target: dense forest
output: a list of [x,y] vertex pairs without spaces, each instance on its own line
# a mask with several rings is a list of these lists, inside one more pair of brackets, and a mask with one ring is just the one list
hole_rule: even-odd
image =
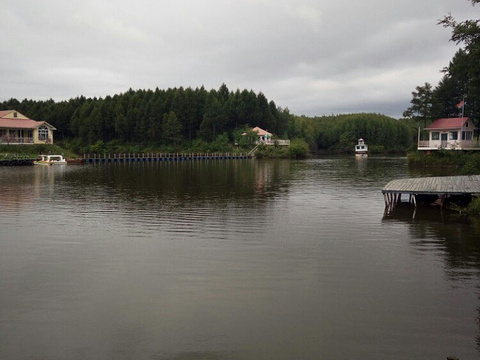
[[[456,117],[463,114],[473,120],[476,126],[480,125],[480,19],[457,22],[452,15],[448,15],[439,21],[439,25],[452,30],[452,35],[450,40],[461,46],[447,66],[441,70],[444,74],[438,85],[434,87],[429,83],[418,86],[412,93],[411,106],[402,114],[407,118],[417,121],[419,125],[425,127],[433,120],[439,118]],[[480,0],[469,0],[474,7]]]
[[296,117],[294,123],[293,136],[302,138],[309,144],[311,149],[316,149],[333,153],[345,153],[353,151],[353,146],[359,138],[363,138],[369,146],[369,150],[374,153],[392,153],[405,152],[414,142],[416,138],[416,130],[410,127],[405,123],[384,115],[360,113],[361,114],[349,114],[318,117],[311,118],[303,117]]
[[269,102],[263,94],[247,90],[231,92],[224,83],[218,90],[207,90],[203,87],[194,89],[181,87],[165,90],[130,90],[122,94],[100,98],[77,97],[68,101],[56,102],[52,100],[44,101],[25,100],[21,101],[14,99],[1,103],[0,107],[4,109],[15,109],[33,119],[46,121],[57,128],[55,136],[56,141],[66,142],[79,150],[91,144],[113,142],[158,145],[187,143],[197,139],[207,142],[212,142],[219,136],[226,134],[232,139],[235,130],[244,129],[250,126],[259,126],[277,134],[286,134],[292,117],[287,110],[277,107],[273,101]]
[[201,88],[176,88],[164,90],[130,90],[122,94],[100,98],[79,97],[66,101],[56,102],[52,100],[40,101],[11,99],[0,104],[1,109],[15,109],[33,119],[46,121],[56,127],[55,142],[78,153],[94,151],[123,151],[127,148],[144,149],[185,150],[194,149],[198,151],[212,150],[217,151],[230,149],[233,143],[248,146],[252,137],[239,136],[251,127],[258,126],[271,132],[281,139],[297,139],[296,144],[309,151],[351,152],[358,138],[365,138],[374,151],[405,151],[411,138],[407,127],[394,119],[379,114],[356,114],[314,118],[301,117],[290,114],[288,108],[282,109],[272,101],[268,101],[264,94],[246,90],[230,91],[224,83],[218,90]]

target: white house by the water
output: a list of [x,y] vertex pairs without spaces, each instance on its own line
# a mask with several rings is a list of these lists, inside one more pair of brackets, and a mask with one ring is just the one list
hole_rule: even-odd
[[443,118],[435,121],[424,129],[427,131],[428,136],[427,140],[420,140],[420,128],[418,135],[418,150],[438,150],[442,149],[449,150],[480,150],[480,145],[479,140],[474,138],[474,133],[475,127],[472,121],[467,117],[460,117],[456,118]]
[[[275,139],[273,138],[273,134],[257,126],[252,129],[252,132],[254,132],[257,134],[257,138],[254,144],[261,145],[259,144],[268,145],[285,146],[289,146],[290,144],[290,140],[285,140]],[[246,132],[241,135],[246,135]]]

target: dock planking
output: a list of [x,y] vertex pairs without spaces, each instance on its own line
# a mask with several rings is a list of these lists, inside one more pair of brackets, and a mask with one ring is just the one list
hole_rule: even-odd
[[480,175],[473,175],[469,176],[457,176],[431,177],[407,179],[399,179],[391,181],[382,189],[382,194],[393,193],[418,194],[456,195],[461,195],[465,194],[476,195],[480,195]]
[[463,197],[480,196],[480,175],[472,175],[468,176],[455,176],[435,177],[413,178],[399,179],[390,181],[382,190],[385,201],[385,215],[393,210],[395,205],[402,202],[401,199],[402,194],[409,194],[409,202],[417,208],[417,198],[424,198],[430,196],[437,196],[436,204],[443,208],[452,197],[459,196]]

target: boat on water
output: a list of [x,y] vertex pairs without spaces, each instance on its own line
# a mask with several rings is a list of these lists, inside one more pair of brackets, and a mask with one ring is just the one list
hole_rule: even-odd
[[363,158],[368,157],[368,145],[365,144],[364,139],[360,138],[358,141],[357,145],[355,145],[355,156],[358,158]]
[[34,165],[65,165],[68,163],[67,162],[62,155],[39,155],[40,159],[41,160],[38,160],[34,161]]

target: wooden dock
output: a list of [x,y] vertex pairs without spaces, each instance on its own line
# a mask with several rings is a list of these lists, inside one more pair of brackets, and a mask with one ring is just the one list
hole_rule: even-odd
[[36,159],[28,158],[12,158],[8,159],[0,159],[0,166],[31,166]]
[[449,199],[457,199],[462,197],[467,198],[480,195],[480,175],[473,175],[471,176],[455,176],[435,177],[415,178],[399,179],[391,181],[382,189],[385,201],[385,211],[389,212],[393,211],[394,207],[402,202],[402,193],[409,196],[408,202],[417,208],[419,200],[427,199],[443,208]]
[[248,154],[242,153],[155,153],[130,154],[124,153],[122,154],[84,154],[83,163],[87,164],[102,163],[116,163],[139,162],[150,162],[179,161],[213,160],[232,160],[230,159],[240,160],[252,158]]

